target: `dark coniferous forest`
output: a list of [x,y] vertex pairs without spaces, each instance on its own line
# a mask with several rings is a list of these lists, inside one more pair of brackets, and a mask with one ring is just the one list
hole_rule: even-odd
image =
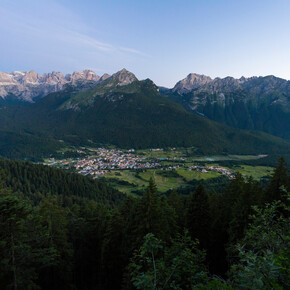
[[166,195],[160,194],[152,178],[141,197],[126,196],[99,181],[95,181],[75,174],[39,165],[15,161],[0,161],[0,281],[1,289],[285,289],[289,288],[289,203],[290,177],[285,161],[281,157],[268,184],[261,184],[251,178],[246,179],[238,173],[221,192],[209,191],[200,183],[193,192],[172,191]]

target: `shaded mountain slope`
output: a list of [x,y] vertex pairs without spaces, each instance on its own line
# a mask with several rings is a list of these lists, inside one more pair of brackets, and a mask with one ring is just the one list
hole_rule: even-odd
[[198,153],[203,154],[226,153],[252,154],[261,153],[276,153],[289,152],[289,143],[269,135],[261,133],[248,132],[227,127],[186,111],[181,105],[177,104],[165,97],[160,95],[158,88],[151,80],[138,81],[134,75],[126,71],[122,70],[92,89],[84,92],[77,92],[72,89],[48,95],[36,103],[26,107],[10,108],[2,109],[2,117],[0,117],[0,126],[5,130],[24,132],[28,130],[32,134],[42,136],[56,140],[63,140],[71,144],[86,144],[92,141],[99,144],[111,144],[121,147],[147,148],[176,146],[195,147]]
[[257,130],[262,131],[290,140],[290,81],[278,78],[273,76],[245,78],[235,79],[231,77],[227,77],[223,79],[217,78],[213,80],[204,76],[191,74],[183,80],[177,83],[173,89],[165,92],[174,101],[182,104],[188,110],[202,115],[212,120],[237,128],[249,130]]

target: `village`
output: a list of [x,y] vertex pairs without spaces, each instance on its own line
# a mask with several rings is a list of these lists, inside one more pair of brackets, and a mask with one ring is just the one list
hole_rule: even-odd
[[[84,175],[91,175],[96,178],[105,174],[108,170],[141,169],[147,169],[158,168],[162,165],[155,160],[148,161],[145,157],[136,156],[134,153],[134,149],[127,150],[126,152],[116,149],[97,148],[92,155],[84,158],[70,159],[57,160],[54,158],[50,158],[45,164],[47,165],[61,167],[67,167],[75,169],[77,173]],[[86,153],[83,151],[77,150],[78,153]]]
[[107,170],[113,170],[136,169],[146,169],[157,168],[161,166],[159,162],[152,162],[146,161],[146,158],[137,156],[133,153],[134,149],[129,150],[128,152],[124,152],[120,150],[113,149],[98,148],[97,157],[86,159],[82,159],[76,162],[74,165],[75,168],[78,173],[84,175],[93,175],[94,177],[98,177],[105,174]]
[[[50,158],[44,163],[46,165],[69,169],[73,170],[80,174],[85,176],[89,175],[95,178],[106,175],[109,171],[116,170],[144,170],[148,169],[171,170],[176,170],[181,167],[190,171],[195,171],[203,173],[207,173],[210,171],[214,171],[224,175],[230,179],[234,178],[234,173],[223,167],[213,165],[209,166],[199,165],[187,166],[183,157],[179,158],[181,163],[180,164],[176,163],[176,158],[174,158],[174,164],[163,164],[163,161],[171,161],[167,158],[148,158],[148,156],[140,156],[136,154],[134,149],[124,150],[117,149],[97,148],[88,152],[85,147],[80,150],[75,151],[82,154],[86,156],[75,158],[60,159]],[[163,149],[151,149],[151,151],[160,151]]]

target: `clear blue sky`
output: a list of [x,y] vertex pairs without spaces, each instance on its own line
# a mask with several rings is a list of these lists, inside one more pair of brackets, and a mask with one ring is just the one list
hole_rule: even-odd
[[0,0],[0,71],[27,70],[34,70],[39,73],[54,71],[69,73],[76,70],[91,69],[100,75],[106,72],[111,74],[124,67],[136,74],[139,79],[151,78],[156,84],[171,87],[190,72],[205,74],[214,77],[224,77],[230,75],[235,77],[272,74],[290,80],[290,0],[104,0],[100,1],[96,0]]

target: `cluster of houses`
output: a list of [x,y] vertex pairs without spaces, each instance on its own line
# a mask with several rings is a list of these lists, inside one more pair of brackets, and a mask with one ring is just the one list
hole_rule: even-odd
[[149,162],[145,160],[145,157],[140,157],[135,155],[133,149],[129,150],[128,152],[124,152],[116,149],[112,149],[98,148],[96,152],[96,157],[92,157],[86,158],[79,160],[73,165],[77,172],[83,175],[93,175],[96,177],[104,175],[106,170],[132,169],[145,169],[156,168],[160,167],[160,163],[156,162]]
[[218,172],[226,176],[230,179],[233,179],[235,176],[235,174],[228,169],[223,167],[217,166],[208,166],[194,165],[196,166],[191,166],[187,169],[189,170],[193,170],[198,172],[207,173],[209,171],[213,171]]

